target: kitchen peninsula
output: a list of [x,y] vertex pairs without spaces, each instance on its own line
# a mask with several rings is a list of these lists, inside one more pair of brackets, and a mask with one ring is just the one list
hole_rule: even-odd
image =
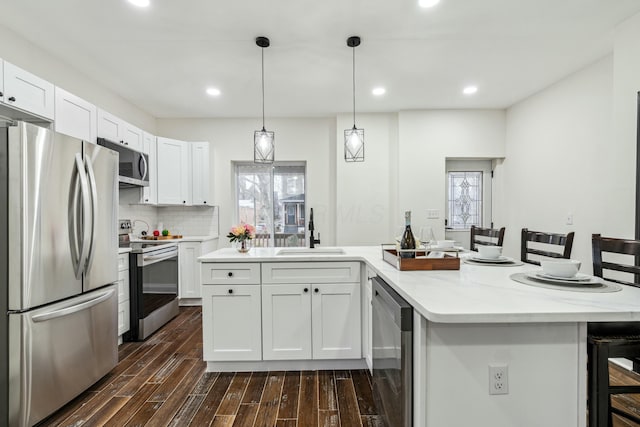
[[[333,264],[339,282],[349,289],[349,295],[362,295],[362,315],[357,324],[362,326],[362,353],[352,357],[335,357],[340,360],[364,364],[367,338],[366,292],[353,289],[353,263],[358,264],[360,285],[364,290],[370,277],[377,275],[414,307],[414,425],[427,427],[448,425],[537,426],[586,426],[586,323],[602,321],[640,321],[640,289],[625,287],[620,291],[608,293],[579,292],[532,287],[510,280],[510,275],[540,268],[535,266],[507,267],[474,266],[462,263],[459,271],[399,271],[381,259],[381,247],[344,247],[341,254],[322,248],[315,253],[302,249],[297,253],[276,248],[254,248],[247,255],[225,248],[202,256],[203,310],[205,358],[211,369],[223,366],[208,359],[207,344],[214,327],[207,311],[216,295],[233,295],[245,287],[252,287],[254,302],[252,307],[258,314],[239,311],[242,306],[235,306],[224,326],[231,328],[238,322],[245,324],[252,315],[260,317],[261,299],[264,311],[265,289],[273,285],[272,272],[278,265],[301,269]],[[508,395],[489,395],[489,366],[508,366]],[[246,360],[248,370],[270,369],[265,353],[265,330],[257,323],[252,340],[262,343],[263,351],[255,350]],[[220,285],[235,280],[236,286]],[[284,360],[276,369],[286,369]]]

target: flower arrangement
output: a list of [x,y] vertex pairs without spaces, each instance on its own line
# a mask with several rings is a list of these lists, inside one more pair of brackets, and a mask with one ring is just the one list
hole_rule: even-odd
[[242,223],[232,227],[226,237],[230,239],[230,242],[240,242],[241,244],[240,252],[247,252],[248,250],[246,247],[246,240],[250,240],[255,238],[255,227],[250,224]]

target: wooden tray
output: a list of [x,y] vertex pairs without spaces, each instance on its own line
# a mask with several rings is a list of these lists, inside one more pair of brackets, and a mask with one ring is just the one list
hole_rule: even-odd
[[427,252],[423,250],[416,250],[416,258],[403,258],[399,256],[398,251],[394,248],[385,248],[383,244],[382,250],[383,254],[383,260],[390,264],[399,270],[404,271],[429,270],[460,270],[460,258],[456,255],[445,254],[445,258],[426,258]]
[[141,239],[146,240],[163,240],[178,239],[184,237],[181,235],[172,235],[164,236],[160,235],[162,236],[141,236]]

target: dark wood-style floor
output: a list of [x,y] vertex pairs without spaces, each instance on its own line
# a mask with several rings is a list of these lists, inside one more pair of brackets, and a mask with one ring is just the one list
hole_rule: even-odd
[[[370,378],[367,371],[352,371],[221,373],[207,373],[202,358],[201,311],[199,307],[181,308],[179,315],[144,343],[125,343],[119,347],[120,362],[108,375],[84,393],[43,422],[41,426],[199,426],[230,427],[234,426],[303,427],[369,427],[382,425],[373,407]],[[614,405],[640,414],[640,397],[628,395],[614,398]],[[626,371],[612,365],[612,374],[616,382],[640,381],[640,376],[631,377]],[[614,427],[638,426],[622,419],[616,418]]]

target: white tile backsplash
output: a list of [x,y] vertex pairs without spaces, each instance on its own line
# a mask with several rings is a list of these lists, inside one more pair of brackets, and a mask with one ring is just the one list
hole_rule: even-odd
[[219,232],[218,228],[219,220],[219,209],[217,206],[207,207],[194,207],[177,206],[173,207],[158,207],[158,221],[162,222],[165,228],[169,230],[172,234],[179,234],[187,236],[202,236],[207,235],[218,236]]
[[119,189],[119,210],[118,219],[132,219],[133,234],[138,235],[143,231],[151,232],[156,229],[166,228],[173,234],[179,234],[187,236],[218,236],[219,230],[219,207],[215,206],[204,207],[200,206],[196,207],[177,206],[165,207],[160,207],[138,204],[140,199],[140,189]]

